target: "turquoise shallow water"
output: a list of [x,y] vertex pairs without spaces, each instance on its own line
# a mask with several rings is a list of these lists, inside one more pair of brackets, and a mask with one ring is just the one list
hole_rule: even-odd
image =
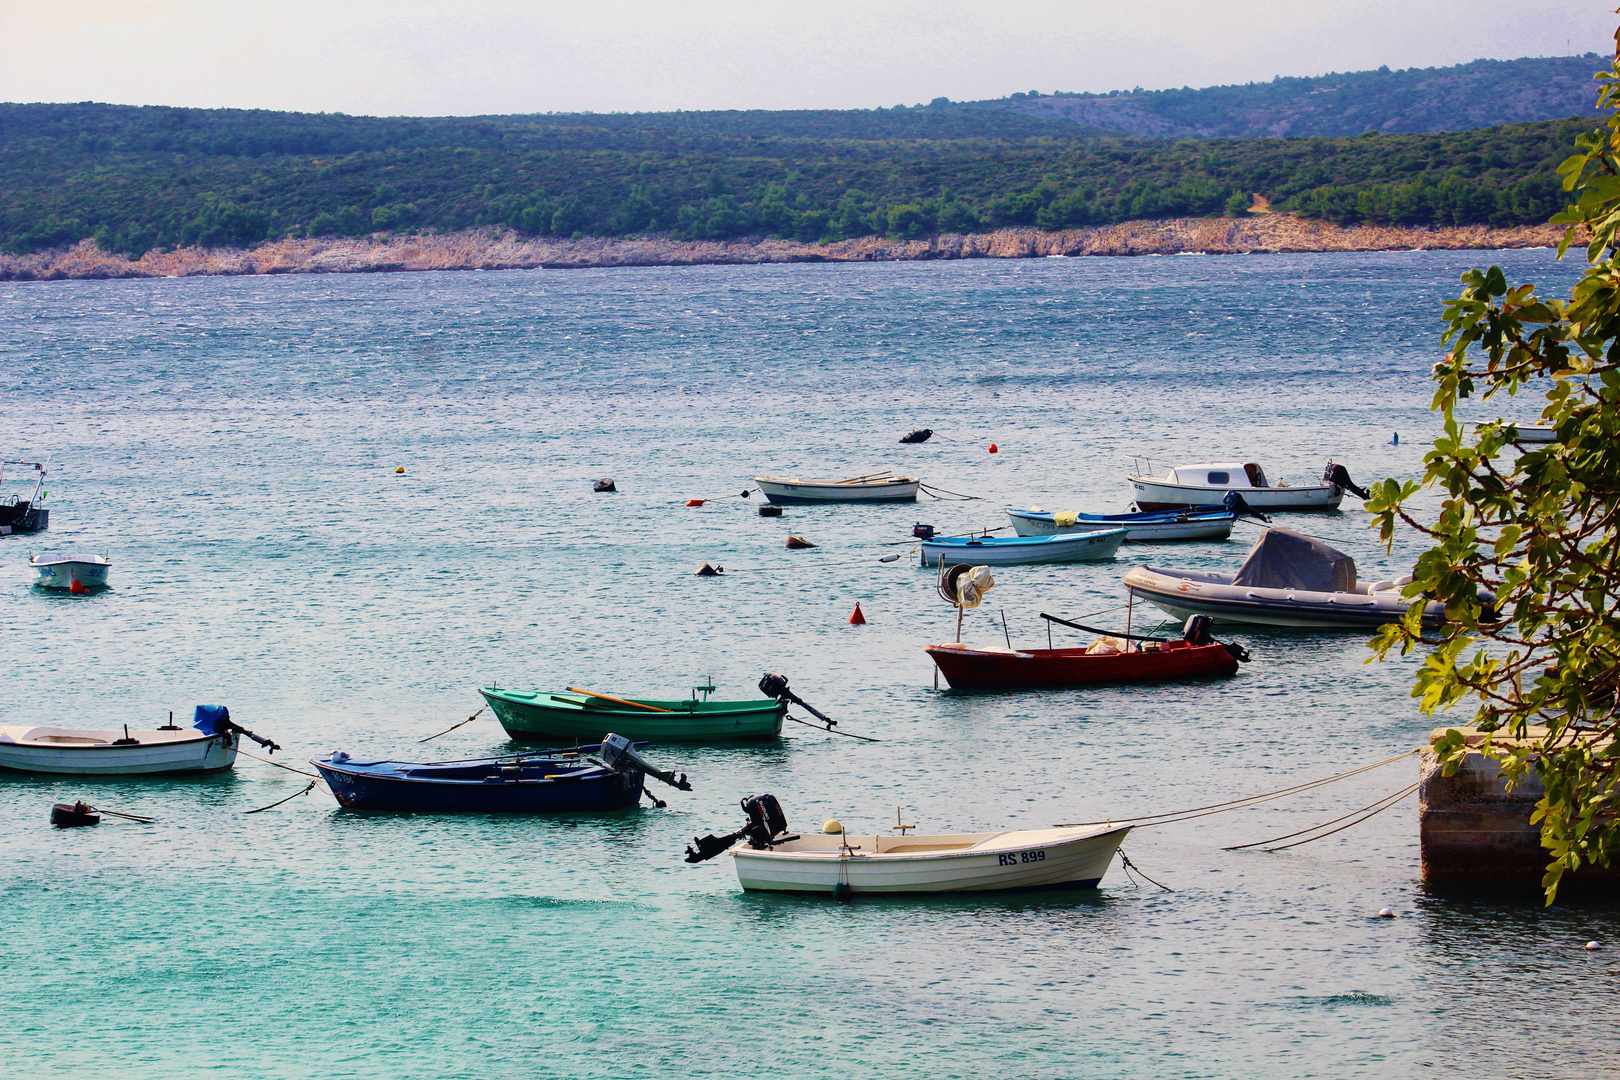
[[[546,819],[355,815],[317,792],[259,816],[241,813],[297,792],[305,780],[252,761],[205,781],[94,782],[1,777],[0,1075],[24,1077],[810,1077],[1593,1076],[1613,1073],[1614,952],[1580,952],[1587,939],[1620,940],[1610,908],[1435,897],[1420,888],[1412,802],[1326,841],[1276,855],[1219,850],[1332,818],[1416,779],[1411,761],[1258,810],[1135,832],[1125,849],[1171,893],[1110,873],[1100,890],[1062,895],[849,904],[742,895],[726,858],[693,868],[679,858],[691,835],[733,827],[738,797],[771,790],[800,828],[836,815],[854,830],[889,824],[897,807],[929,832],[1023,827],[1196,805],[1347,769],[1415,746],[1431,727],[1405,696],[1413,661],[1367,666],[1358,635],[1241,633],[1255,660],[1230,682],[1003,696],[936,694],[922,646],[954,629],[926,571],[878,562],[919,518],[943,529],[999,524],[1005,503],[1122,510],[1129,457],[1259,459],[1273,476],[1310,479],[1331,455],[1362,481],[1420,471],[1439,304],[1465,266],[1499,260],[1514,277],[1569,282],[1549,251],[439,274],[0,285],[0,402],[10,455],[53,457],[50,534],[0,539],[0,644],[9,675],[0,721],[151,725],[209,700],[286,746],[289,763],[337,748],[377,755],[464,757],[509,746],[485,717],[423,748],[414,741],[471,714],[482,682],[676,695],[711,673],[727,695],[747,696],[767,669],[875,745],[792,728],[776,745],[652,750],[695,782],[661,811]],[[1217,567],[1241,560],[1244,531],[1230,543],[1127,550],[1116,564],[1006,568],[966,638],[1044,640],[1039,610],[1081,615],[1117,604],[1130,560]],[[756,473],[849,476],[890,466],[986,502],[798,509],[773,522],[739,499],[681,505],[742,490]],[[91,598],[52,597],[29,587],[28,551],[109,549],[113,588]],[[1397,573],[1415,546],[1384,555],[1358,510],[1290,520],[1353,552],[1366,579]],[[75,797],[160,819],[66,832],[45,827],[48,804]],[[950,438],[902,448],[897,436],[924,424]],[[690,576],[704,559],[732,569],[720,580]],[[822,546],[789,554],[789,530]],[[845,623],[857,599],[871,624]]]

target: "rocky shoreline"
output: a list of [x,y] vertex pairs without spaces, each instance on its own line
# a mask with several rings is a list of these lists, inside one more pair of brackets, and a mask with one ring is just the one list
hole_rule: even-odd
[[942,234],[911,240],[866,237],[818,245],[758,237],[724,241],[679,241],[660,236],[568,239],[522,236],[490,227],[451,234],[285,239],[246,250],[186,248],[131,260],[102,251],[92,242],[18,256],[0,254],[0,281],[172,277],[218,275],[718,265],[812,262],[906,261],[939,259],[1165,255],[1186,253],[1231,254],[1503,249],[1554,246],[1562,239],[1563,228],[1549,225],[1496,228],[1477,226],[1423,228],[1369,225],[1344,227],[1277,214],[1260,214],[1244,219],[1202,218],[1127,222],[1115,225],[1055,231],[1013,227],[980,234]]

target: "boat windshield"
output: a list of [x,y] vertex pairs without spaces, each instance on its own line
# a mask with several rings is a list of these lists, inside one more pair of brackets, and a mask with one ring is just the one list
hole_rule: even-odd
[[0,505],[14,506],[20,503],[38,503],[41,499],[45,473],[43,463],[17,461],[0,462]]

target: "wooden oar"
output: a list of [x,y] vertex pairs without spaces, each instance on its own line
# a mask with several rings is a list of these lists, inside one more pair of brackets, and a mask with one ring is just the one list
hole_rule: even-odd
[[867,480],[872,480],[893,475],[891,470],[883,470],[883,471],[838,481],[834,483],[841,484],[846,484],[859,482]]
[[670,713],[676,711],[670,709],[649,705],[643,703],[602,694],[570,686],[565,688],[570,692],[576,693],[626,706],[662,713]]

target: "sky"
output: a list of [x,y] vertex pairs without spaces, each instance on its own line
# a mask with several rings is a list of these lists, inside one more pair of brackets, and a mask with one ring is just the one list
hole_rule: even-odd
[[682,3],[654,0],[0,0],[0,100],[253,108],[376,115],[454,115],[714,109],[871,108],[931,101],[997,98],[1018,91],[1083,91],[1216,85],[1365,69],[1445,66],[1477,59],[1613,52],[1615,0],[1035,0],[965,3],[949,0],[718,0]]

